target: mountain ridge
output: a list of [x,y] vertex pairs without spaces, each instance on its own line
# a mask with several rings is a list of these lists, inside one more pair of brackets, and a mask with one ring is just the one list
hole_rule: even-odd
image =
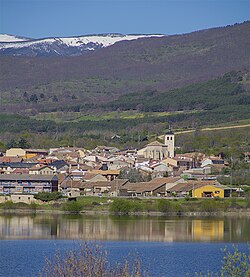
[[[0,56],[0,79],[1,109],[6,112],[10,109],[16,110],[21,108],[24,112],[28,110],[35,114],[43,109],[53,110],[57,107],[64,107],[69,106],[73,109],[80,104],[86,105],[100,102],[104,104],[117,99],[124,94],[143,94],[147,92],[167,92],[172,89],[210,80],[232,71],[239,71],[250,68],[250,41],[249,37],[250,21],[232,26],[199,31],[183,35],[167,36],[156,38],[144,38],[128,41],[121,41],[110,46],[75,57],[24,57]],[[23,97],[24,93],[30,97]],[[41,100],[38,95],[42,95]],[[35,101],[38,96],[39,101]]]
[[[16,36],[9,36],[11,41],[7,42],[8,36],[0,34],[0,55],[15,56],[77,56],[102,48],[110,46],[116,43],[121,41],[134,40],[142,38],[158,37],[165,36],[158,34],[140,35],[136,35],[112,34],[90,35],[77,36],[67,37],[53,37],[33,39],[28,39],[24,40],[20,39]],[[1,37],[3,37],[5,41],[1,42],[1,41]]]

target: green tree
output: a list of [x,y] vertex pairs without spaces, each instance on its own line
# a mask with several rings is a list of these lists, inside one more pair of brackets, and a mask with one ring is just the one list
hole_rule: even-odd
[[121,170],[120,175],[117,177],[120,179],[129,179],[129,182],[133,183],[138,182],[148,181],[148,177],[150,180],[149,174],[146,176],[143,175],[138,169],[132,168],[129,168]]
[[26,139],[24,138],[20,138],[20,140],[18,142],[18,147],[23,148],[29,148],[30,146],[30,145]]
[[52,201],[52,200],[56,200],[62,197],[62,194],[59,192],[41,192],[39,193],[34,196],[35,198],[36,199],[41,200],[45,202]]

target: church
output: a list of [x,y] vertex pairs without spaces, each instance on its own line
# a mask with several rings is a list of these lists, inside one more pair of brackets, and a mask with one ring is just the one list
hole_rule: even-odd
[[175,137],[173,131],[169,130],[164,137],[164,143],[161,143],[157,141],[154,141],[150,143],[145,147],[137,151],[138,155],[138,156],[142,156],[147,159],[160,160],[162,160],[168,157],[173,158],[174,156]]

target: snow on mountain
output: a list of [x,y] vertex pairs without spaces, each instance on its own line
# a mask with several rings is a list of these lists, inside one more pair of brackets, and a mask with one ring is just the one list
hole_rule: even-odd
[[105,35],[99,36],[95,35],[97,36],[86,36],[74,38],[61,38],[62,41],[69,46],[79,46],[79,44],[84,44],[93,43],[98,44],[103,46],[101,47],[106,47],[112,45],[117,42],[127,40],[133,40],[141,38],[150,37],[163,36],[161,35]]
[[13,35],[4,34],[0,34],[0,43],[5,42],[5,43],[14,42],[27,41],[31,39],[27,38],[26,38]]
[[15,36],[0,35],[0,55],[27,56],[49,56],[53,55],[62,56],[74,56],[84,54],[84,53],[112,45],[117,42],[122,41],[135,40],[140,38],[155,37],[161,37],[164,35],[132,35],[110,34],[105,35],[94,35],[74,37],[56,38],[32,39],[24,41]]

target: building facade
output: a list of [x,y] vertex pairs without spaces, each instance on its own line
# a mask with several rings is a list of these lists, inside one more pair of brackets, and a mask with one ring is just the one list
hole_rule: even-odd
[[0,177],[0,194],[35,194],[41,192],[49,192],[58,191],[58,180],[57,176],[40,175],[18,174],[1,174]]

